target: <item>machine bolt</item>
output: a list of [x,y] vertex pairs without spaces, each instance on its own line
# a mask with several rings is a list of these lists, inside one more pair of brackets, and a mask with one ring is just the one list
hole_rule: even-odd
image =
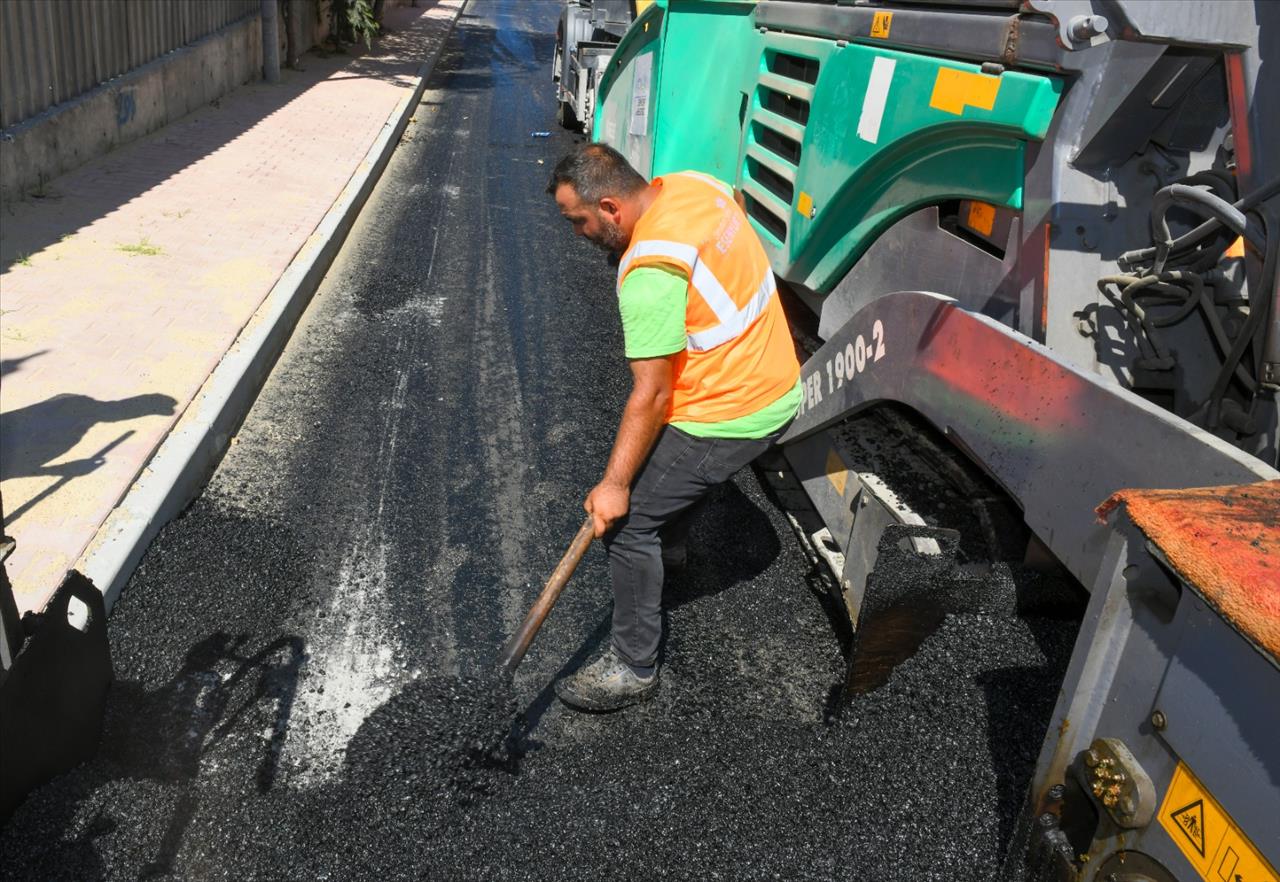
[[1096,36],[1105,33],[1109,23],[1105,17],[1100,15],[1081,15],[1071,19],[1069,23],[1069,30],[1073,39],[1077,41],[1087,41]]
[[1063,799],[1065,795],[1065,787],[1061,783],[1053,786],[1047,791],[1048,798],[1055,801],[1059,801]]
[[1153,728],[1158,731],[1163,731],[1167,725],[1167,720],[1165,715],[1161,710],[1156,710],[1151,713],[1150,721]]
[[1045,828],[1051,828],[1056,826],[1058,820],[1056,815],[1047,812],[1040,815],[1038,820],[1041,826]]

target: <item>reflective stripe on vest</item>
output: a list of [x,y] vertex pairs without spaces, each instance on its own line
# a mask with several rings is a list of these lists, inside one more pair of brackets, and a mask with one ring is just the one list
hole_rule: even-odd
[[[725,317],[715,310],[722,323],[716,327],[688,335],[687,349],[694,351],[706,351],[734,339],[744,333],[763,312],[776,292],[776,286],[772,271],[769,270],[749,302],[741,310],[734,308],[732,316]],[[699,291],[706,291],[700,287]]]
[[690,267],[690,280],[720,322],[718,326],[688,335],[687,349],[694,351],[706,351],[731,340],[745,332],[750,325],[764,310],[776,289],[772,272],[768,271],[750,301],[740,309],[708,266],[698,258],[697,249],[687,244],[664,240],[644,240],[633,245],[619,264],[618,279],[620,284],[633,259],[647,256],[661,256]]
[[694,246],[677,242],[662,240],[644,240],[636,243],[630,247],[619,264],[617,278],[619,286],[627,270],[634,259],[647,256],[663,256],[689,267],[691,273],[697,262],[697,250]]
[[732,199],[733,195],[732,189],[728,184],[713,177],[700,172],[692,171],[684,171],[669,176],[686,176],[700,180],[714,187],[727,196]]

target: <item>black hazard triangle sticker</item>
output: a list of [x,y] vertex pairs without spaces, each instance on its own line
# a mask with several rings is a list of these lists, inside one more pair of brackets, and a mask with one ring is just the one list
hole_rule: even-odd
[[1198,799],[1193,802],[1172,812],[1170,816],[1179,829],[1190,841],[1201,857],[1205,857],[1206,853],[1203,799]]

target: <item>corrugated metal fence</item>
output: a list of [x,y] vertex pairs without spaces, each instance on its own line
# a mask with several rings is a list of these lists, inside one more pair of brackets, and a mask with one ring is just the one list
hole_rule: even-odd
[[229,24],[260,12],[260,0],[0,0],[0,128],[28,119],[55,104],[72,99],[113,78],[208,35]]

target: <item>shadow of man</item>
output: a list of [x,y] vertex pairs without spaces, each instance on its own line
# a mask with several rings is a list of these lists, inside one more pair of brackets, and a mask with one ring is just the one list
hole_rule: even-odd
[[174,414],[177,401],[169,396],[157,393],[139,395],[114,401],[101,401],[85,395],[64,393],[35,404],[9,412],[0,417],[0,480],[45,476],[58,477],[58,481],[18,508],[6,513],[5,522],[10,523],[73,479],[87,475],[105,463],[107,453],[134,433],[130,429],[89,456],[60,463],[53,462],[77,446],[93,426],[100,423],[126,421],[146,416]]
[[683,526],[690,532],[690,564],[667,573],[663,604],[664,612],[703,597],[713,596],[740,584],[751,582],[770,567],[781,551],[781,541],[768,515],[732,480],[713,488],[704,500],[689,513],[689,524]]

